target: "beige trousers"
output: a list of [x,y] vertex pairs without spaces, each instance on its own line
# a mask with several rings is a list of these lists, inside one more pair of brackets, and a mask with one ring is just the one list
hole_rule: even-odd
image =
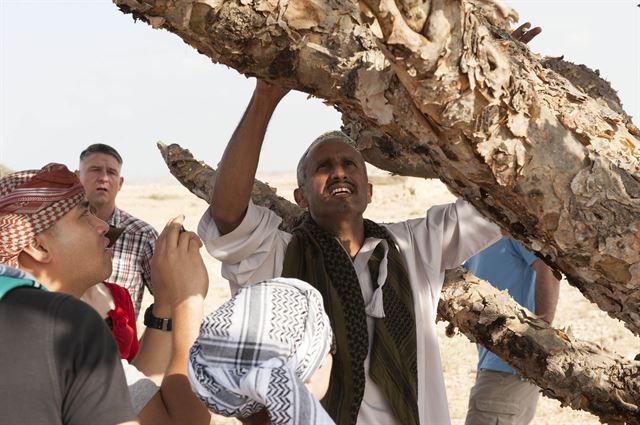
[[475,384],[471,390],[467,415],[465,425],[527,425],[531,423],[535,415],[536,406],[539,395],[538,387],[517,375],[489,370],[480,370],[477,375]]

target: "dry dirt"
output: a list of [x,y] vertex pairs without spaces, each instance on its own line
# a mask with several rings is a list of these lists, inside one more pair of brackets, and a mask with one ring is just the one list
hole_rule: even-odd
[[[373,201],[367,211],[367,217],[380,222],[389,222],[422,216],[429,206],[449,202],[455,199],[440,182],[389,175],[374,171],[370,177],[374,186]],[[169,218],[181,214],[186,216],[185,227],[195,231],[199,218],[208,206],[173,180],[167,178],[160,181],[148,183],[126,184],[118,198],[118,206],[151,224],[160,231]],[[579,291],[563,281],[555,326],[568,329],[577,337],[595,342],[628,358],[632,358],[640,352],[640,340],[636,338],[618,321],[610,318],[582,296]],[[440,348],[452,421],[454,425],[464,424],[468,395],[474,379],[477,358],[475,346],[464,335],[457,335],[452,338],[445,337],[444,324],[440,323],[438,327]],[[600,423],[595,417],[587,413],[561,407],[557,401],[541,396],[534,424],[544,425],[573,424],[587,425]],[[228,286],[220,274],[220,264],[203,249],[202,253],[210,276],[210,287],[206,301],[206,313],[214,310],[229,297]],[[277,188],[279,194],[290,199],[293,188],[294,173],[261,175],[258,177]],[[235,420],[217,418],[213,423],[236,424]],[[153,301],[146,293],[143,309]],[[141,322],[138,329],[144,329]]]

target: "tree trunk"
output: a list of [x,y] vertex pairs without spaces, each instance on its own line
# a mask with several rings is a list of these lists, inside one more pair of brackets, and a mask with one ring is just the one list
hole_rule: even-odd
[[605,311],[624,322],[637,335],[640,331],[640,215],[639,133],[624,113],[610,107],[607,101],[579,89],[532,54],[526,46],[510,38],[506,30],[515,13],[495,0],[377,0],[321,2],[316,0],[114,0],[122,10],[155,26],[175,33],[200,52],[247,75],[252,75],[326,99],[344,113],[347,129],[356,138],[365,154],[373,163],[394,172],[437,176],[455,193],[462,196],[531,249],[544,255],[548,264],[563,270],[569,282]]
[[[640,362],[626,360],[593,344],[576,340],[560,330],[553,329],[544,321],[520,306],[509,296],[460,268],[447,273],[438,308],[438,316],[461,330],[470,339],[487,347],[541,387],[546,395],[574,408],[588,411],[598,416],[602,422],[640,424]],[[157,144],[172,174],[186,187],[200,198],[210,200],[216,173],[214,169],[194,159],[190,152],[175,144],[168,146]],[[301,216],[302,210],[298,206],[278,196],[265,184],[256,179],[252,195],[253,202],[271,209],[283,218],[282,229],[290,232]]]

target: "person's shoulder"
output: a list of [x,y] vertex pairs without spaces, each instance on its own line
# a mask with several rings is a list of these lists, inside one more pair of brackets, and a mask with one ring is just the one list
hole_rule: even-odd
[[88,326],[99,324],[104,324],[102,319],[95,309],[85,302],[72,296],[68,295],[58,294],[65,296],[59,300],[59,307],[57,311],[61,319],[69,319]]
[[14,305],[30,306],[39,310],[42,309],[48,309],[52,306],[57,306],[75,298],[70,295],[56,292],[45,291],[31,287],[19,287],[10,291],[2,300],[8,303]]
[[77,323],[91,325],[102,322],[102,320],[95,310],[86,303],[70,295],[62,293],[45,291],[28,287],[18,288],[13,290],[2,299],[9,304],[24,311],[28,310],[37,315],[44,318],[47,317],[54,319],[62,323],[68,322],[72,324]]
[[128,232],[146,233],[155,237],[157,237],[158,234],[154,227],[145,221],[134,216],[124,210],[118,209],[120,216],[120,226],[126,227]]
[[533,264],[538,258],[534,253],[530,251],[520,242],[514,239],[509,238],[510,247],[511,247],[513,254],[519,257],[529,265]]
[[385,228],[392,233],[400,231],[418,226],[423,226],[427,218],[426,213],[425,215],[416,217],[409,218],[395,222],[391,222],[375,223]]

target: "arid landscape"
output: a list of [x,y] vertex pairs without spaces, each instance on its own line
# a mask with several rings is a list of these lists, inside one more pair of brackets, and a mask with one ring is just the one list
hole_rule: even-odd
[[[563,281],[558,309],[554,325],[564,329],[579,338],[592,341],[627,358],[632,358],[640,352],[640,341],[618,321],[610,318],[582,296],[579,291]],[[141,183],[126,183],[118,199],[118,206],[147,221],[160,231],[168,219],[179,214],[186,215],[185,227],[196,230],[199,218],[208,205],[190,193],[169,176],[158,181]],[[374,187],[373,201],[367,211],[366,217],[382,222],[394,221],[422,216],[428,207],[435,204],[450,202],[455,199],[439,181],[390,176],[383,172],[373,171],[370,176]],[[466,412],[468,395],[474,379],[477,356],[475,346],[463,335],[457,335],[452,338],[445,336],[445,324],[440,323],[438,327],[442,360],[452,423],[458,425],[463,424]],[[587,413],[561,407],[558,401],[541,397],[534,423],[540,425],[599,424],[597,418]],[[229,291],[226,283],[220,274],[220,264],[203,249],[202,253],[209,272],[210,286],[207,298],[206,311],[212,311],[229,297]],[[262,180],[277,188],[279,194],[290,199],[295,180],[293,173],[258,175]],[[214,423],[232,424],[234,420],[216,418]],[[153,301],[146,295],[144,308]]]

